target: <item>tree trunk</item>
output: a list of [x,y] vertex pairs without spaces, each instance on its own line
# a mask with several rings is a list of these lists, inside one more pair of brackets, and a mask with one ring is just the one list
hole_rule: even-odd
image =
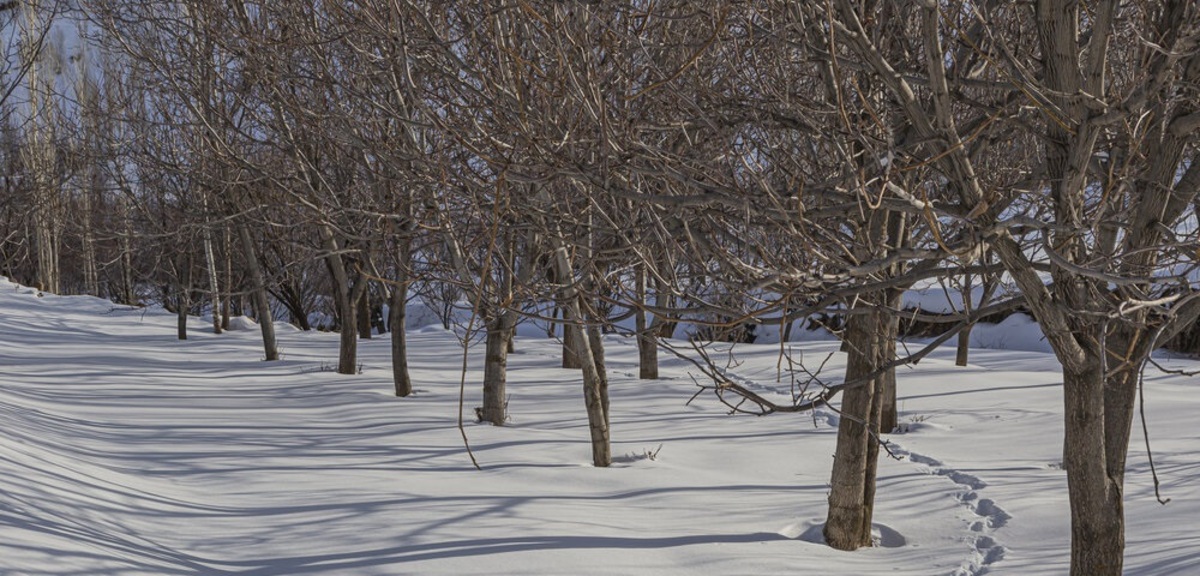
[[139,304],[134,280],[132,256],[132,219],[127,201],[123,195],[118,199],[123,227],[123,232],[120,236],[119,241],[121,257],[122,298],[124,304],[133,306]]
[[214,334],[222,334],[222,329],[220,311],[220,302],[219,273],[217,266],[214,248],[210,229],[206,226],[203,231],[203,241],[206,263],[209,279],[211,314],[213,329]]
[[576,351],[577,347],[576,341],[578,332],[577,325],[575,330],[569,329],[570,321],[566,319],[568,315],[564,306],[564,313],[562,349],[562,367],[568,369],[578,369],[582,368],[582,362]]
[[[92,200],[93,188],[86,187],[81,191],[82,231],[82,254],[84,270],[85,293],[95,296],[100,296],[99,280],[95,242],[95,236],[92,219]],[[95,177],[91,175],[88,180],[89,185],[95,185]],[[88,169],[89,173],[95,171],[94,167]]]
[[498,317],[490,321],[487,327],[485,349],[485,361],[483,391],[483,404],[480,414],[482,420],[497,426],[503,426],[507,419],[507,406],[506,375],[508,351],[507,344],[511,331],[509,324],[511,312],[501,312]]
[[[880,379],[876,378],[861,385],[850,388],[843,392],[836,450],[832,472],[828,514],[824,534],[827,544],[843,551],[871,545],[871,527],[875,486],[875,462],[878,450],[877,440],[871,433],[878,430]],[[883,339],[878,331],[884,324],[879,311],[871,310],[864,313],[851,315],[847,321],[845,342],[849,345],[846,381],[855,380],[875,371],[880,364],[884,351],[879,348]]]
[[406,333],[406,309],[408,286],[406,279],[402,279],[393,287],[391,295],[388,326],[390,331],[393,379],[396,397],[406,397],[413,393],[413,387],[408,368]]
[[266,287],[265,276],[261,267],[248,226],[244,223],[238,225],[238,231],[242,243],[243,253],[251,283],[251,291],[256,318],[259,325],[263,343],[265,361],[274,361],[279,359],[279,355],[271,310]]
[[191,274],[192,260],[190,253],[184,260],[183,266],[180,272],[179,284],[177,292],[177,339],[182,340],[187,340],[187,317],[190,306]]
[[228,225],[223,227],[224,244],[223,242],[225,283],[227,290],[221,300],[221,329],[228,330],[230,326],[231,314],[231,304],[233,288],[232,256],[233,250],[233,243],[231,231]]
[[[607,384],[602,361],[598,364],[594,355],[588,332],[582,328],[583,324],[579,295],[573,284],[566,284],[563,297],[564,321],[564,342],[569,337],[574,345],[575,356],[580,360],[583,379],[585,404],[588,417],[593,459],[593,464],[598,467],[608,467],[612,462],[610,439],[609,418],[607,412]],[[554,261],[559,278],[570,278],[572,269],[567,251],[561,244],[554,250]]]
[[971,332],[975,323],[970,323],[960,331],[957,337],[956,354],[956,358],[955,362],[956,366],[964,367],[968,365],[969,357],[969,349]]
[[358,336],[362,339],[372,339],[371,309],[370,290],[365,290],[358,300],[357,308],[358,314]]
[[341,319],[339,334],[339,359],[337,371],[339,374],[350,375],[358,374],[359,370],[357,358],[357,341],[358,337],[356,299],[352,299],[347,296],[339,306]]
[[602,331],[598,325],[591,325],[587,329],[589,347],[592,353],[592,357],[598,376],[596,391],[603,410],[606,429],[611,430],[609,392],[602,335]]
[[639,305],[635,315],[636,333],[639,356],[639,379],[659,379],[659,372],[657,350],[657,341],[647,322],[647,315],[644,305],[646,298],[646,272],[640,268],[637,273],[637,296]]
[[[902,304],[903,290],[891,290],[887,292],[888,310],[880,314],[877,320],[883,324],[875,329],[880,339],[879,346],[882,353],[881,364],[890,362],[896,359],[896,345],[899,335],[899,309]],[[897,389],[895,368],[891,367],[879,377],[880,402],[878,424],[877,430],[881,433],[890,433],[896,429],[898,424]]]
[[358,286],[352,289],[339,246],[331,228],[327,225],[321,225],[320,232],[327,253],[325,260],[334,284],[334,297],[339,317],[339,357],[337,373],[349,375],[358,374],[357,357],[357,294],[352,294]]
[[1124,535],[1123,496],[1120,478],[1111,477],[1106,462],[1105,381],[1101,358],[1091,357],[1081,371],[1064,368],[1064,401],[1066,413],[1064,467],[1067,473],[1072,527],[1071,560],[1071,575],[1076,576],[1121,576],[1123,563]]

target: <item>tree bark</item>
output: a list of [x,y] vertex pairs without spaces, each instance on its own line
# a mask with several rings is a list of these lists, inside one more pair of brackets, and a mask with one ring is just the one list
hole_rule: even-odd
[[601,330],[598,325],[592,324],[587,328],[588,342],[598,377],[596,388],[596,393],[602,406],[606,429],[611,430],[609,394],[609,387],[605,362],[605,357]]
[[[566,283],[564,290],[563,300],[564,318],[564,340],[570,335],[576,357],[580,360],[583,379],[585,406],[588,417],[594,467],[608,467],[612,462],[610,439],[609,418],[607,412],[607,384],[602,361],[598,364],[594,355],[588,332],[582,328],[584,321],[579,300],[579,294],[573,283]],[[566,248],[560,244],[554,251],[554,260],[559,278],[571,278],[570,260]]]
[[406,332],[406,310],[408,287],[406,276],[402,272],[402,279],[393,287],[390,300],[389,319],[388,323],[390,334],[393,378],[396,397],[404,397],[411,395],[414,390],[408,368]]
[[358,316],[357,322],[358,324],[358,335],[360,339],[372,339],[371,311],[370,290],[364,290],[358,300],[357,308]]
[[971,332],[975,323],[970,323],[960,331],[957,337],[955,365],[962,367],[967,366],[969,361],[969,356],[970,338]]
[[237,225],[242,245],[243,254],[250,279],[252,300],[263,343],[265,361],[274,361],[279,359],[279,355],[271,310],[267,293],[265,277],[256,253],[253,240],[247,225],[243,223]]
[[205,254],[206,265],[208,272],[209,279],[211,314],[213,330],[214,334],[222,334],[222,328],[220,310],[220,302],[219,273],[217,266],[213,242],[210,229],[206,226],[203,231],[203,242]]
[[485,363],[483,389],[483,404],[480,414],[482,420],[497,426],[503,426],[507,419],[507,397],[506,384],[508,344],[517,315],[510,311],[502,311],[487,325],[485,348]]
[[190,306],[191,275],[192,261],[190,253],[184,260],[182,268],[179,273],[179,281],[177,293],[177,340],[187,340],[187,317]]
[[232,256],[233,248],[232,234],[228,225],[223,228],[224,243],[223,241],[224,259],[225,285],[227,286],[227,291],[221,299],[221,327],[224,331],[229,329],[231,316],[231,304],[233,288]]
[[[878,452],[877,439],[871,434],[878,431],[880,379],[876,378],[862,385],[847,389],[843,393],[836,450],[832,472],[828,514],[824,530],[825,541],[832,547],[843,550],[851,550],[871,545],[871,527],[875,486],[875,462]],[[884,324],[876,309],[860,314],[854,314],[847,320],[846,341],[849,347],[846,380],[853,380],[871,373],[880,365],[883,353],[879,346],[883,340],[877,330]]]
[[1123,499],[1120,479],[1109,475],[1109,468],[1106,462],[1104,376],[1103,365],[1099,358],[1090,358],[1083,370],[1064,369],[1064,401],[1066,414],[1064,468],[1067,472],[1072,526],[1071,575],[1119,576],[1122,572],[1124,543]]
[[646,270],[638,268],[637,277],[637,283],[636,288],[639,307],[636,312],[635,325],[639,356],[639,379],[648,380],[659,379],[659,372],[657,350],[657,341],[647,321],[647,315],[644,305],[646,298]]
[[334,297],[339,317],[339,357],[337,373],[349,375],[358,374],[357,355],[357,311],[356,307],[358,286],[351,287],[350,280],[340,251],[340,247],[329,225],[322,225],[319,230],[327,253],[325,260],[334,284]]
[[[899,309],[902,303],[903,290],[888,290],[887,295],[887,309],[879,314],[878,320],[882,325],[875,328],[875,332],[880,339],[879,346],[882,356],[879,360],[880,365],[896,359],[896,344],[899,337]],[[879,378],[880,403],[877,430],[881,433],[890,433],[898,427],[897,388],[895,366],[886,370]]]

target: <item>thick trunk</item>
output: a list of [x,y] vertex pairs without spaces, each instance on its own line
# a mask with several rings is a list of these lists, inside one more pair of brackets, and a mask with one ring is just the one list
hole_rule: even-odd
[[406,306],[408,287],[407,282],[401,281],[393,289],[391,296],[388,325],[390,330],[393,377],[396,397],[404,397],[409,395],[413,392],[412,382],[409,374],[407,356],[406,325]]
[[1148,342],[1150,335],[1129,325],[1117,325],[1106,338],[1108,371],[1106,378],[1104,395],[1105,455],[1108,476],[1122,486],[1135,411],[1140,373],[1143,359],[1153,349],[1153,343]]
[[251,284],[251,293],[256,319],[259,325],[264,349],[264,360],[269,361],[279,360],[279,355],[271,310],[268,298],[264,274],[257,256],[253,241],[248,228],[245,224],[239,224],[238,231],[241,239],[244,257]]
[[1122,486],[1118,479],[1110,476],[1106,465],[1104,375],[1101,359],[1093,357],[1082,370],[1064,369],[1065,438],[1064,467],[1067,473],[1072,527],[1071,576],[1121,576],[1123,563],[1124,531]]
[[497,426],[503,426],[507,419],[507,400],[506,383],[508,348],[508,341],[511,337],[515,314],[506,311],[499,314],[497,318],[489,322],[486,335],[483,392],[483,404],[480,411],[480,419]]
[[[875,462],[878,450],[877,442],[872,433],[876,427],[881,405],[877,401],[881,386],[878,378],[851,388],[843,392],[836,450],[832,472],[828,514],[824,534],[827,544],[843,551],[871,545],[871,528],[875,479]],[[849,355],[846,374],[846,381],[858,379],[875,371],[884,355],[879,346],[882,340],[876,330],[883,325],[877,310],[852,316],[847,320],[846,339]]]

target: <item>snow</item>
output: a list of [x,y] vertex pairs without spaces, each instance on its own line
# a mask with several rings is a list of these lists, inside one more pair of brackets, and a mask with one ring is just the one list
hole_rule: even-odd
[[[214,335],[195,317],[188,341],[174,341],[174,317],[160,310],[127,308],[87,297],[60,297],[0,282],[0,575],[176,575],[627,574],[658,575],[1065,574],[1069,543],[1065,473],[1061,470],[1062,418],[1059,367],[1049,354],[1011,349],[973,349],[971,367],[954,367],[951,347],[898,372],[902,431],[889,437],[894,458],[881,457],[876,516],[879,546],[850,553],[835,551],[819,543],[838,415],[829,409],[806,415],[731,416],[708,395],[686,404],[695,389],[684,362],[663,355],[663,381],[636,380],[636,346],[625,337],[607,336],[615,462],[610,469],[592,468],[578,373],[558,368],[559,342],[528,332],[509,361],[510,427],[467,424],[466,431],[483,471],[472,468],[456,426],[462,349],[454,333],[435,326],[409,331],[416,397],[392,398],[386,337],[361,342],[362,376],[334,375],[337,334],[280,330],[284,361],[264,363],[254,329]],[[1200,492],[1195,381],[1156,373],[1147,379],[1146,406],[1155,458],[1169,505],[1156,503],[1140,431],[1134,432],[1126,490],[1128,525],[1127,575],[1193,574],[1200,559]],[[742,345],[735,349],[738,375],[767,393],[788,394],[787,378],[776,382],[778,345]],[[479,404],[480,353],[471,354],[465,410]],[[807,359],[824,359],[836,342],[790,342]],[[1014,344],[1029,322],[994,327]],[[844,357],[836,352],[823,376],[838,378]],[[1200,369],[1195,361],[1162,357],[1173,368]]]

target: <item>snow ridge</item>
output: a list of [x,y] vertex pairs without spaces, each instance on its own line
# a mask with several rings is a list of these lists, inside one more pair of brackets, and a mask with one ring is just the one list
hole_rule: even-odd
[[937,476],[943,476],[961,487],[961,491],[956,494],[956,500],[979,518],[970,524],[970,531],[974,534],[971,539],[973,549],[970,555],[957,570],[953,571],[952,576],[983,576],[990,573],[993,565],[1003,560],[1008,549],[997,541],[994,535],[996,530],[1005,526],[1012,516],[990,498],[980,498],[979,492],[987,487],[987,483],[972,474],[953,468],[934,458],[907,450],[893,442],[889,441],[888,447],[893,455],[917,464],[924,473]]

